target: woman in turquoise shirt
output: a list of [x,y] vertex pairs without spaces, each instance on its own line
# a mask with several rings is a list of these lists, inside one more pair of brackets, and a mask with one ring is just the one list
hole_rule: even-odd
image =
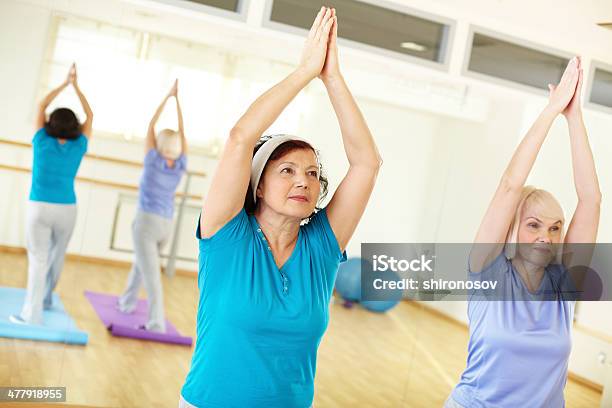
[[[309,407],[313,403],[317,348],[328,324],[330,302],[338,265],[346,257],[344,250],[363,213],[374,186],[381,160],[372,136],[339,70],[337,51],[337,22],[334,9],[322,8],[310,30],[298,68],[256,100],[231,130],[204,203],[197,233],[200,247],[198,284],[200,292],[197,323],[197,340],[190,369],[181,393],[180,407]],[[317,76],[323,81],[337,116],[349,165],[348,171],[326,208],[315,211],[326,189],[317,152],[306,139],[284,135],[261,138],[262,133],[269,127],[299,91]]]
[[[549,102],[517,148],[507,168],[478,230],[469,260],[470,278],[475,279],[497,280],[503,288],[501,295],[493,299],[472,297],[468,304],[470,335],[467,366],[446,404],[446,408],[465,407],[540,407],[560,408],[565,405],[563,394],[566,381],[574,311],[575,288],[567,270],[575,265],[590,265],[589,251],[577,251],[575,245],[568,251],[568,245],[595,242],[599,223],[601,195],[593,159],[581,113],[580,96],[583,75],[579,57],[569,63],[558,86],[551,86]],[[538,153],[554,120],[560,113],[566,117],[569,129],[575,186],[579,202],[565,234],[565,219],[560,205],[549,192],[524,185]],[[565,250],[557,251],[563,243]]]
[[[28,255],[28,278],[25,300],[20,315],[11,317],[11,321],[19,323],[43,324],[42,311],[52,307],[52,292],[58,282],[63,265],[65,253],[76,222],[76,196],[74,190],[74,180],[83,156],[86,152],[92,128],[93,113],[84,95],[78,86],[76,66],[73,64],[65,82],[48,94],[38,106],[36,121],[37,132],[32,140],[33,150],[32,181],[26,216],[26,243]],[[86,115],[85,121],[81,124],[72,110],[65,108],[54,109],[47,120],[46,111],[48,106],[67,85],[72,85],[81,103]]]

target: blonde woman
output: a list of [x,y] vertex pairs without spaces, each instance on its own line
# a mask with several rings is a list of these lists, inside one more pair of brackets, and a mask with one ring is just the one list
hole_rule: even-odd
[[[124,292],[119,298],[118,307],[123,313],[131,313],[136,308],[140,286],[143,282],[148,298],[148,320],[143,329],[159,332],[166,332],[162,285],[160,273],[160,253],[172,234],[175,191],[186,169],[187,163],[186,153],[187,145],[183,127],[183,120],[178,95],[178,80],[174,85],[158,107],[148,127],[145,149],[144,167],[140,182],[138,209],[132,225],[135,258]],[[178,132],[167,128],[156,132],[155,127],[166,103],[171,98],[175,98],[178,120]]]
[[[503,301],[471,298],[468,304],[470,332],[467,366],[459,382],[446,402],[445,407],[542,407],[559,408],[565,405],[563,393],[567,377],[567,368],[571,345],[571,330],[574,312],[573,295],[563,288],[573,287],[567,270],[574,265],[588,264],[588,260],[565,256],[557,260],[556,246],[595,242],[599,223],[601,195],[593,159],[581,113],[580,98],[583,76],[579,57],[569,62],[558,86],[550,86],[549,102],[518,146],[503,176],[477,233],[469,261],[470,275],[474,278],[481,276],[499,281],[503,289]],[[559,114],[563,114],[568,122],[576,192],[578,196],[578,204],[568,226],[559,202],[549,192],[524,185],[552,123]]]

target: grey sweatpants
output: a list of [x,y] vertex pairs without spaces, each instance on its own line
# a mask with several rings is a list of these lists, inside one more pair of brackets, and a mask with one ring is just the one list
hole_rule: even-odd
[[76,204],[60,204],[32,201],[28,201],[26,212],[26,243],[28,259],[28,276],[26,294],[20,317],[27,323],[36,324],[43,324],[42,313],[44,309],[52,308],[52,293],[58,282],[64,262],[65,252],[75,226],[77,211]]
[[142,282],[148,295],[148,321],[145,326],[147,330],[162,332],[166,331],[160,268],[160,252],[168,241],[172,232],[172,219],[163,217],[155,214],[138,210],[132,225],[134,252],[134,261],[128,279],[126,288],[119,299],[119,307],[122,312],[129,313],[133,311],[137,304],[138,294]]

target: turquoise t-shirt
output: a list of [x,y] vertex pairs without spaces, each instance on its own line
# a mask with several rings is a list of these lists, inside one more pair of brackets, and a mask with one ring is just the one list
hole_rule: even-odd
[[33,149],[32,179],[29,200],[61,204],[76,204],[76,198],[74,190],[74,180],[82,159],[87,150],[88,140],[86,136],[82,134],[76,139],[67,141],[61,145],[57,139],[47,134],[43,127],[36,133],[32,141]]
[[243,208],[238,214],[210,238],[201,239],[199,224],[197,231],[199,242],[199,266],[198,285],[200,294],[197,318],[197,339],[190,369],[182,390],[182,396],[189,403],[199,407],[258,407],[307,408],[313,403],[317,349],[328,324],[330,303],[339,263],[346,260],[346,253],[340,250],[324,209],[313,216],[309,223],[301,226],[295,248],[290,257],[279,270],[263,233],[253,215],[249,216]]
[[453,400],[465,407],[494,408],[500,407],[551,408],[561,408],[565,406],[563,391],[567,378],[568,361],[571,348],[571,334],[575,302],[567,299],[575,298],[575,289],[570,277],[563,265],[555,264],[549,265],[539,288],[535,293],[529,292],[515,268],[503,252],[479,274],[470,274],[471,279],[493,280],[499,282],[500,288],[494,298],[507,300],[487,300],[486,296],[476,292],[472,294],[468,303],[469,329],[470,333],[467,366],[452,394]]

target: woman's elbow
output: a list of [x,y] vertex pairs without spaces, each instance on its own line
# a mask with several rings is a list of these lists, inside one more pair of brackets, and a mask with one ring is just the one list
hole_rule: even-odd
[[365,160],[359,164],[355,164],[355,167],[360,169],[365,172],[372,174],[373,176],[377,176],[381,167],[383,162],[381,157],[377,156],[376,158],[368,159],[370,160]]
[[382,167],[383,161],[382,156],[381,158],[380,154],[376,153],[376,155],[371,159],[367,165],[369,167],[373,169],[377,172]]
[[244,143],[247,139],[246,133],[242,128],[235,126],[230,130],[229,135],[229,141],[233,142],[234,143]]
[[383,164],[383,160],[380,154],[377,154],[377,167],[380,168],[381,168]]
[[593,198],[597,205],[601,205],[602,199],[602,194],[600,190],[598,189],[594,195],[594,197]]
[[502,191],[505,193],[513,193],[511,192],[517,193],[523,189],[524,184],[514,180],[512,176],[508,174],[504,174],[501,179],[499,183],[498,190]]
[[600,190],[598,190],[588,194],[581,194],[578,199],[579,201],[580,202],[597,206],[601,205],[602,198],[602,194]]

